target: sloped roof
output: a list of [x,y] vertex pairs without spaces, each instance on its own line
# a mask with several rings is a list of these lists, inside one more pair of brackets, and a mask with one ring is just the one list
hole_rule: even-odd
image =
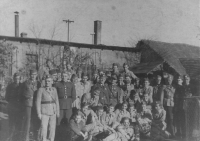
[[176,72],[182,75],[186,74],[187,73],[185,68],[184,67],[181,63],[179,59],[180,58],[200,58],[200,47],[185,44],[175,43],[169,43],[156,41],[148,40],[142,40],[140,41],[139,41],[136,48],[145,49],[146,46],[150,47],[152,49],[159,55],[163,58],[163,60],[167,62],[170,66],[176,70]]
[[183,65],[186,70],[186,71],[190,76],[194,78],[198,76],[200,76],[200,58],[181,58],[179,59],[182,65]]
[[148,74],[152,72],[153,71],[161,69],[161,65],[163,64],[163,61],[157,61],[155,62],[141,63],[134,66],[135,67],[130,68],[131,71],[133,71],[133,73],[138,74]]

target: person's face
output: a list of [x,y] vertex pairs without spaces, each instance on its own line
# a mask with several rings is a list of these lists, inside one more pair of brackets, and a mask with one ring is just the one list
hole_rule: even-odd
[[122,110],[126,110],[127,108],[127,104],[123,104],[122,106]]
[[86,83],[88,79],[88,77],[87,76],[83,76],[83,78],[82,79],[84,83]]
[[124,120],[123,124],[126,128],[129,127],[130,123],[131,122],[127,119],[125,120]]
[[58,76],[59,75],[56,74],[52,75],[53,81],[57,81]]
[[169,76],[167,79],[169,85],[171,85],[173,80],[173,78]]
[[177,81],[179,85],[182,85],[183,81],[182,79],[178,79]]
[[53,82],[52,78],[47,78],[45,81],[45,86],[47,87],[51,87],[53,83]]
[[88,111],[88,106],[84,106],[82,109],[83,113],[85,113],[85,115]]
[[113,66],[113,68],[114,72],[118,71],[118,66]]
[[80,123],[81,119],[82,121],[81,115],[77,115],[75,118],[75,122],[78,123]]
[[129,112],[131,112],[135,110],[135,108],[136,107],[132,106],[129,108]]
[[123,77],[119,77],[119,81],[122,82],[123,82],[124,78]]
[[140,84],[138,83],[140,82],[137,78],[136,83],[136,84]]
[[126,77],[126,83],[129,84],[131,83],[131,78],[130,77]]
[[146,109],[146,105],[144,103],[142,106],[142,110],[145,111]]
[[148,87],[150,83],[148,82],[150,81],[145,81],[144,83],[145,87]]
[[72,80],[72,83],[76,84],[78,81],[78,77],[74,77]]
[[98,76],[99,75],[95,73],[93,76],[95,77],[93,78],[97,78]]
[[185,78],[185,82],[187,85],[190,84],[190,78]]
[[125,72],[126,71],[129,69],[128,65],[125,65],[124,68]]
[[61,80],[61,73],[57,73],[57,76],[58,80]]
[[71,69],[71,65],[69,64],[67,64],[67,69]]
[[19,84],[20,82],[20,76],[16,76],[15,78],[14,76],[14,83]]
[[98,109],[97,114],[98,116],[102,116],[103,114],[103,109],[99,110]]
[[35,81],[37,77],[37,73],[31,73],[30,76],[31,80],[34,81]]
[[159,104],[156,104],[155,106],[155,110],[158,111],[160,111],[161,108]]
[[158,77],[156,80],[157,84],[160,84],[161,82],[161,77]]
[[78,73],[78,77],[81,78],[82,71],[79,70]]
[[116,85],[117,81],[118,80],[112,80],[112,85]]
[[51,61],[47,61],[47,66],[49,67],[53,66],[52,65]]
[[64,82],[65,82],[69,81],[70,77],[70,75],[65,73],[66,74],[63,74],[62,78]]
[[114,112],[114,107],[110,106],[108,109],[109,114],[110,113]]
[[104,84],[106,79],[105,77],[101,77],[100,80],[101,84]]
[[149,98],[148,94],[145,94],[144,97],[145,100],[147,101]]
[[107,77],[111,77],[111,73],[107,73],[106,75]]

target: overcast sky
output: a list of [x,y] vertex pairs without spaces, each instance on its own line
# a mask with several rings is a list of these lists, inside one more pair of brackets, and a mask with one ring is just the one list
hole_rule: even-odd
[[52,34],[53,29],[55,29],[54,39],[65,41],[67,40],[67,25],[61,20],[68,19],[73,20],[75,23],[70,24],[71,42],[92,43],[92,38],[90,34],[93,33],[94,23],[95,20],[102,20],[102,44],[108,45],[127,46],[134,46],[138,40],[145,39],[155,40],[176,43],[185,43],[200,46],[200,29],[199,25],[200,15],[200,7],[199,0],[0,0],[0,35],[14,36],[14,11],[20,11],[20,33],[24,32],[28,33],[28,37],[35,37],[31,30],[34,26],[36,35],[41,31],[40,38],[50,39]]

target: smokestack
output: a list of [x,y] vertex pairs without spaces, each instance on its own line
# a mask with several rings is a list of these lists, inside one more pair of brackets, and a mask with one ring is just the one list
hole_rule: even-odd
[[15,37],[19,37],[19,14],[18,16],[19,12],[15,11],[17,12],[13,12],[16,14],[15,17]]
[[101,25],[102,21],[97,21],[99,20],[95,21],[94,22],[94,44],[96,45],[101,44],[101,28],[102,26]]

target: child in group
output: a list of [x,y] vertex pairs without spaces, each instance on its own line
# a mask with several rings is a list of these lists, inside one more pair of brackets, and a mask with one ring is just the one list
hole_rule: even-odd
[[118,126],[117,127],[116,132],[111,134],[104,139],[102,140],[105,141],[127,141],[131,140],[129,141],[134,141],[135,138],[133,129],[130,125],[130,118],[126,117],[123,117],[120,125]]
[[123,117],[127,117],[130,118],[130,114],[127,110],[128,106],[128,103],[124,102],[122,105],[121,109],[116,109],[115,113],[116,117],[116,122],[114,126],[113,127],[113,128],[117,127],[120,123]]
[[148,108],[147,110],[146,104],[147,103],[143,102],[141,108],[142,106],[141,112],[138,113],[137,118],[137,123],[139,126],[140,132],[142,137],[150,137],[150,133],[152,120],[152,114],[150,110]]
[[166,129],[166,125],[165,121],[166,117],[166,111],[163,109],[160,101],[156,101],[154,105],[154,108],[152,113],[153,115],[152,125],[151,134],[151,138],[156,141],[159,141],[165,138],[168,138],[169,137],[169,133],[164,129]]
[[152,105],[153,101],[152,100],[149,96],[148,93],[146,93],[143,95],[142,102],[145,102],[147,106],[146,105],[147,109],[152,110]]

